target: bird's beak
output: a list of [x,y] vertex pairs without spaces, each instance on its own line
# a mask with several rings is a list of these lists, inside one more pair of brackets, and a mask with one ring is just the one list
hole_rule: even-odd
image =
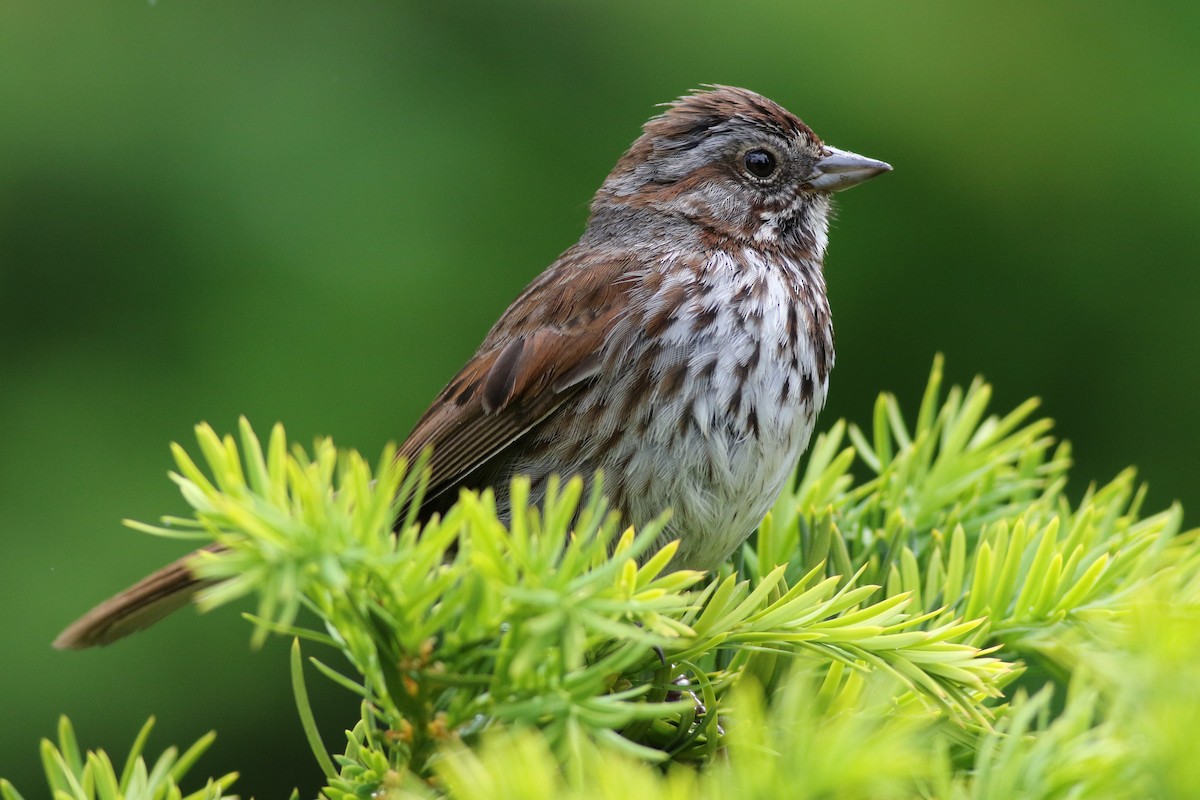
[[892,169],[887,163],[850,152],[827,146],[824,149],[825,156],[817,161],[812,172],[806,181],[807,185],[817,191],[834,192],[849,188]]

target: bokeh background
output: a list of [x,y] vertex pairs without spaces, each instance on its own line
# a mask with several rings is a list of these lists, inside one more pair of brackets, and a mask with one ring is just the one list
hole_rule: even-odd
[[[322,434],[373,455],[407,429],[522,286],[581,233],[589,197],[655,106],[705,81],[745,85],[787,104],[833,144],[893,162],[896,172],[844,195],[826,266],[837,326],[838,363],[824,420],[868,420],[876,392],[890,388],[913,410],[935,351],[946,353],[950,379],[991,378],[1001,411],[1036,393],[1076,448],[1075,493],[1133,463],[1150,483],[1149,509],[1180,499],[1200,520],[1200,421],[1195,407],[1200,329],[1200,4],[1172,2],[1055,7],[1040,3],[594,2],[122,2],[6,0],[0,8],[0,713],[0,774],[40,797],[35,743],[67,712],[87,745],[123,752],[146,715],[160,716],[154,747],[220,732],[202,771],[242,770],[241,793],[262,798],[315,793],[319,779],[294,718],[283,642],[250,652],[247,625],[233,613],[191,614],[102,652],[56,653],[48,642],[79,611],[183,550],[122,529],[118,521],[183,511],[167,473],[169,441],[189,442],[197,420],[230,431],[244,413],[262,430],[278,419],[302,443]],[[355,701],[314,676],[318,713],[335,748]]]

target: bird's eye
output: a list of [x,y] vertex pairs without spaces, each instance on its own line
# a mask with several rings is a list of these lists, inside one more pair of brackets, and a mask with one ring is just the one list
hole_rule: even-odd
[[768,178],[775,172],[777,165],[775,156],[770,152],[764,149],[754,149],[747,152],[744,156],[744,165],[749,173],[759,178]]

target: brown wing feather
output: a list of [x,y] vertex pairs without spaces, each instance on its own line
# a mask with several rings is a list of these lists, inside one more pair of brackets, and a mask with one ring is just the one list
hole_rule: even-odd
[[[432,446],[431,481],[426,497],[426,507],[436,507],[429,501],[454,489],[467,477],[561,407],[597,371],[608,334],[621,314],[620,279],[630,266],[629,259],[616,259],[596,264],[568,251],[518,298],[495,325],[473,358],[439,395],[400,449],[400,455],[411,459]],[[197,580],[190,568],[194,553],[167,566],[92,609],[63,632],[54,643],[57,648],[75,649],[107,644],[150,625],[182,606],[208,583]],[[572,291],[562,292],[563,280],[571,281]],[[206,550],[219,551],[220,545],[210,545]]]
[[[601,263],[580,264],[568,253],[548,270],[517,299],[491,331],[477,353],[439,395],[400,448],[400,455],[412,459],[428,447],[432,449],[426,505],[432,507],[437,498],[459,486],[466,477],[493,459],[566,403],[599,369],[603,347],[624,306],[617,299],[620,278],[629,269],[630,261],[624,257]],[[572,292],[562,292],[561,273],[571,271]]]

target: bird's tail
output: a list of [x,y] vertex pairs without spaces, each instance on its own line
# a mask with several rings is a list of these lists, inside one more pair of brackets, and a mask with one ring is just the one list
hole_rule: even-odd
[[192,553],[154,572],[130,587],[97,605],[65,629],[52,643],[56,649],[82,649],[109,644],[152,625],[187,604],[197,592],[214,582],[196,577],[190,567],[199,552],[221,552],[224,548],[214,544]]

